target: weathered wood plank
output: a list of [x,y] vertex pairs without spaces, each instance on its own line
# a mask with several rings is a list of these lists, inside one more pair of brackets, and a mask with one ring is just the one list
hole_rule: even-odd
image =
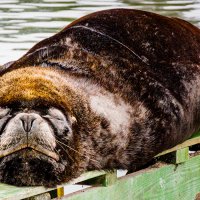
[[[55,188],[50,188],[46,189],[43,187],[17,187],[10,185],[4,184],[0,184],[0,200],[18,200],[30,197],[34,195],[36,195],[48,192],[49,191],[57,189]],[[81,182],[88,179],[104,175],[107,173],[104,171],[91,171],[93,172],[88,172],[84,174],[78,178],[66,184],[65,185],[73,184],[76,183]],[[63,185],[62,186],[58,186],[58,188],[65,186]]]
[[111,200],[109,199],[116,200],[122,199],[125,200],[150,200],[175,200],[173,199],[190,200],[195,199],[196,194],[200,191],[200,156],[197,156],[177,166],[172,164],[168,165],[163,165],[158,168],[145,169],[118,179],[116,183],[108,187],[97,187],[89,188],[73,194],[68,195],[62,198],[62,200]]
[[19,200],[25,198],[32,197],[30,196],[37,195],[43,193],[44,193],[51,190],[52,189],[47,189],[47,190],[43,187],[16,187],[11,185],[1,184],[0,185],[0,199],[3,200]]
[[170,163],[173,164],[178,164],[182,163],[186,161],[190,158],[189,153],[189,147],[184,147],[186,148],[176,150],[175,152],[170,152],[172,153],[165,154],[159,157],[157,160],[162,161],[163,161],[170,164]]
[[189,147],[185,147],[185,148],[177,150],[175,153],[175,163],[178,164],[182,163],[188,160],[189,158]]
[[199,144],[200,142],[200,132],[193,134],[193,136],[189,139],[182,143],[172,148],[162,152],[162,153],[159,154],[154,157],[157,157],[173,152],[177,150],[182,149],[186,147],[191,146],[197,144]]
[[111,185],[115,183],[117,180],[117,170],[113,170],[115,171],[107,172],[105,176],[104,175],[103,183],[102,181],[103,186],[107,186],[106,187]]

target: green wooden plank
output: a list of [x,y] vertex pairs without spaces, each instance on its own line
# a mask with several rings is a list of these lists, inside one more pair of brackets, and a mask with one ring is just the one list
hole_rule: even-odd
[[[0,184],[0,200],[18,200],[30,197],[36,195],[40,194],[45,193],[48,191],[54,190],[57,188],[50,188],[46,189],[43,187],[18,187],[10,185],[4,184]],[[81,182],[88,179],[104,175],[107,173],[104,171],[91,171],[93,172],[88,172],[80,176],[79,178],[75,179],[68,183],[61,186],[58,186],[58,188],[62,187],[65,185],[73,184],[76,183]]]
[[180,149],[175,152],[175,163],[177,164],[182,163],[188,160],[189,158],[189,147],[185,147],[187,148]]
[[103,186],[109,186],[113,184],[117,181],[117,170],[113,170],[115,171],[111,171],[107,173],[106,174],[104,177],[103,181],[102,182]]
[[0,200],[18,200],[36,195],[43,193],[44,193],[51,190],[52,189],[47,189],[47,190],[43,187],[16,187],[11,185],[1,184],[0,185]]
[[198,133],[193,134],[193,136],[184,142],[180,144],[179,144],[176,146],[170,149],[164,151],[155,156],[156,157],[158,157],[172,152],[176,151],[180,149],[184,149],[183,148],[191,146],[196,144],[200,144],[200,132],[196,132]]
[[63,186],[77,183],[82,182],[86,180],[91,179],[96,177],[105,175],[107,172],[102,170],[100,171],[93,171],[87,172],[83,174],[79,177],[78,178],[71,181],[66,184],[63,185]]
[[62,200],[112,200],[150,200],[190,200],[195,199],[196,194],[200,192],[200,156],[196,156],[181,164],[177,166],[172,164],[168,165],[162,165],[161,167],[142,170],[135,173],[130,174],[118,179],[116,183],[108,187],[101,187],[101,186],[89,188],[76,193],[68,195],[62,198]]
[[169,164],[178,164],[182,163],[186,161],[190,158],[189,153],[189,147],[184,147],[186,148],[175,150],[177,151],[166,154],[160,156],[157,160],[159,161],[163,161]]

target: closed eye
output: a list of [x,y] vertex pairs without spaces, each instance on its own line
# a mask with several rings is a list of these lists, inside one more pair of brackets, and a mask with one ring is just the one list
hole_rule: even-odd
[[8,116],[4,116],[3,118],[0,118],[0,134],[2,134],[6,126],[12,117],[12,115],[6,115]]
[[5,117],[9,115],[10,117],[9,113],[10,115],[10,111],[12,111],[8,108],[0,108],[0,119]]
[[44,118],[53,119],[60,120],[58,121],[63,121],[63,119],[58,117],[53,117],[49,115],[43,115]]
[[53,118],[60,121],[63,121],[63,119],[58,117]]

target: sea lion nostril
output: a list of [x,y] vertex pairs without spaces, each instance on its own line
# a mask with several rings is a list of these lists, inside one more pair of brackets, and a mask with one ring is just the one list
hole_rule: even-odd
[[37,118],[31,114],[24,114],[24,115],[20,117],[20,119],[22,122],[23,129],[27,132],[31,132],[29,131],[31,130],[34,120]]

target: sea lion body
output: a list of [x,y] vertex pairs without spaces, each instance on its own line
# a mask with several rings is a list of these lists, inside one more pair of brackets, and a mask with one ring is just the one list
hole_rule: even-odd
[[[58,105],[66,104],[63,108],[73,115],[77,121],[74,139],[71,144],[78,153],[71,152],[74,157],[74,161],[67,169],[66,177],[56,182],[56,184],[76,177],[86,170],[119,168],[133,171],[145,165],[158,153],[183,141],[192,135],[200,126],[199,106],[200,94],[200,30],[187,22],[174,18],[170,18],[147,12],[127,9],[114,9],[94,13],[77,20],[55,35],[38,43],[20,59],[2,68],[0,84],[2,88],[0,105],[5,105],[20,98],[24,101],[30,101],[37,98],[44,99],[54,104],[59,101]],[[55,86],[55,90],[51,89],[51,94],[58,94],[56,98],[48,96],[48,91],[43,95],[32,95],[23,91],[37,91],[37,88],[50,87],[50,85]],[[48,87],[42,83],[35,87],[21,83],[22,77],[29,83],[44,81],[51,81]],[[10,91],[11,96],[8,98],[6,86],[9,85],[15,87],[15,83],[17,89],[21,89],[20,93]]]

